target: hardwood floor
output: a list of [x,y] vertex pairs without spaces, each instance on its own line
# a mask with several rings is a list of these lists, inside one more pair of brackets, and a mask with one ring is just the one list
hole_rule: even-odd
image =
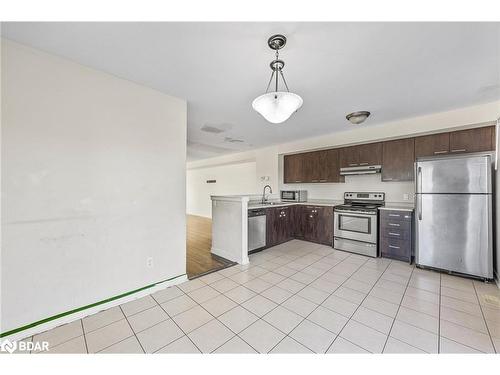
[[189,279],[217,270],[224,268],[233,263],[225,259],[212,254],[211,253],[211,244],[212,240],[211,231],[211,219],[193,215],[187,215],[187,274]]

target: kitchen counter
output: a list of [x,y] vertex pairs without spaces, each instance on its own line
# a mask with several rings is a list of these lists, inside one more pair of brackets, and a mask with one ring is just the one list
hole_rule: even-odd
[[413,203],[395,202],[386,202],[384,206],[383,207],[379,207],[379,210],[390,210],[409,211],[414,211],[414,205]]
[[281,207],[295,205],[303,205],[326,206],[334,206],[343,204],[343,200],[325,200],[311,199],[305,202],[288,202],[270,201],[266,204],[257,203],[249,202],[248,209],[259,209],[264,208]]

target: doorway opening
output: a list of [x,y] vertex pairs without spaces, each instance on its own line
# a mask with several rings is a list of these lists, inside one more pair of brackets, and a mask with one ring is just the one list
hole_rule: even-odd
[[212,238],[212,221],[210,218],[188,214],[186,222],[187,224],[187,254],[186,271],[189,279],[193,279],[224,268],[234,265],[235,263],[211,253]]

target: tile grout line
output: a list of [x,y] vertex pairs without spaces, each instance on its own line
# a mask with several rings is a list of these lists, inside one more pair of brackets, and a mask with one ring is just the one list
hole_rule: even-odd
[[[274,346],[269,350],[271,351],[278,345],[287,337],[292,339],[294,338],[288,335],[294,330],[301,324],[315,311],[316,311],[319,306],[322,306],[322,304],[317,304],[319,305],[315,308],[305,317],[281,340]],[[323,302],[335,293],[343,284],[349,280],[351,276],[361,268],[368,260],[365,260],[363,263],[359,264],[358,268],[345,280],[333,291],[328,295]],[[333,266],[322,274],[317,278],[296,293],[294,294],[296,295],[302,290],[316,280],[338,265],[342,263],[347,260],[351,256],[349,255],[334,266]],[[337,333],[331,331],[313,322],[310,322],[334,334],[336,336],[327,348],[326,347],[325,353],[326,353],[338,336],[341,330]],[[314,351],[306,346],[306,345],[302,343],[300,344],[310,350]],[[290,311],[291,311],[284,306],[282,307]]]
[[[260,320],[261,320],[270,325],[275,329],[282,333],[283,334],[285,334],[285,337],[281,340],[274,346],[270,349],[268,353],[273,350],[276,345],[277,345],[288,336],[285,332],[281,331],[281,330],[270,323],[264,320],[263,317],[270,313],[280,306],[289,299],[291,298],[303,289],[309,285],[310,284],[305,284],[304,287],[284,300],[282,303],[278,304],[277,303],[262,295],[262,293],[271,288],[275,286],[277,287],[277,284],[275,284],[259,293],[256,293],[256,292],[248,288],[246,288],[250,290],[263,298],[267,299],[276,304],[278,306],[276,306],[267,312],[261,317],[260,317],[240,304],[238,302],[238,306],[239,306],[247,311],[248,311],[254,315],[257,316],[258,319],[240,332],[239,333],[235,333],[235,335],[248,345],[258,353],[261,353],[249,343],[242,338],[239,334],[247,329],[251,326],[258,322]],[[290,278],[292,276],[301,271],[300,271],[293,269],[295,272],[289,276],[284,279],[283,281]],[[322,275],[327,272],[329,271],[327,269],[325,272],[312,281],[313,282]],[[322,259],[328,255],[324,255],[320,259],[316,260],[318,261]],[[224,343],[214,350],[215,351],[216,350],[225,344],[225,343]],[[288,264],[300,258],[300,257],[287,263]],[[311,253],[315,250],[309,251],[306,255]],[[259,277],[264,275],[264,274],[260,275],[255,278],[261,278]],[[292,279],[294,281],[301,284],[304,284],[297,281]],[[247,301],[255,297],[256,296],[254,296],[247,300]],[[310,350],[309,348],[308,348],[304,345],[300,343],[303,346]],[[231,340],[233,338],[229,339],[226,343]],[[285,308],[287,307],[282,307],[289,311],[291,311]],[[310,266],[310,265],[307,266],[303,268],[306,268]],[[299,324],[293,328],[295,329],[300,323]],[[266,273],[272,272],[274,271],[269,271]],[[333,265],[329,270],[334,267]],[[221,323],[224,325],[223,321]],[[228,326],[227,328],[231,330]],[[293,268],[288,267],[291,269]],[[246,301],[242,302],[245,303]],[[313,264],[315,263],[314,261]],[[262,268],[264,267],[259,267]],[[237,301],[232,301],[235,302]]]
[[[197,348],[200,353],[202,353],[202,352],[198,346],[194,343],[188,335],[178,324],[173,318],[174,316],[169,314],[161,305],[156,299],[153,295],[152,297],[158,305],[172,321],[179,329],[184,335],[184,336],[188,338],[193,345]],[[155,353],[182,338],[183,337],[180,337],[175,340],[157,349],[154,353]],[[198,302],[196,301],[195,301],[182,290],[183,289],[177,288],[185,295],[190,298],[196,303]],[[178,314],[178,315],[183,313],[182,312]],[[177,298],[176,296],[174,299]]]
[[[248,328],[256,323],[260,320],[261,320],[270,325],[274,328],[276,329],[283,334],[285,334],[285,337],[279,341],[276,345],[271,348],[268,353],[273,350],[276,346],[288,336],[289,335],[282,331],[281,330],[270,323],[264,320],[263,317],[267,315],[273,311],[280,306],[289,299],[291,298],[309,285],[310,284],[305,284],[304,283],[304,287],[299,290],[295,293],[294,293],[279,304],[262,295],[262,293],[271,288],[275,286],[277,287],[277,284],[275,284],[259,293],[256,293],[256,292],[248,288],[246,288],[250,290],[263,298],[267,299],[276,304],[278,306],[276,306],[267,312],[261,317],[255,314],[251,311],[247,309],[241,304],[238,303],[236,304],[245,310],[248,311],[254,315],[256,315],[258,319],[240,332],[234,334],[258,353],[260,352],[257,350],[250,344],[242,338],[239,334],[244,331]],[[343,261],[349,257],[348,255],[346,258],[345,258],[334,266],[333,266],[314,279],[311,283],[318,279],[319,278],[338,264],[342,263],[342,261]],[[311,264],[306,266],[307,267],[303,267],[306,268],[326,257],[331,254],[327,254],[329,255],[324,255],[316,261]],[[292,276],[301,271],[293,269],[295,272],[289,276],[284,279],[283,281],[290,278]],[[313,253],[316,250],[312,250],[305,254],[305,255]],[[288,264],[296,260],[301,258],[299,257],[287,263]],[[216,350],[225,344],[225,343],[214,349],[214,351]],[[293,329],[295,329],[298,325],[302,323],[302,321],[296,325]],[[310,349],[301,343],[299,343],[303,346],[310,350]],[[255,278],[261,278],[259,277],[264,275],[264,274],[260,275]],[[294,281],[300,284],[303,284],[297,281],[292,279]],[[290,311],[292,310],[290,310],[283,306],[286,310]],[[247,301],[255,297],[256,296],[254,296],[247,300]],[[266,270],[269,271],[265,273],[274,272],[272,271]],[[254,266],[259,267],[259,264]],[[225,325],[222,321],[221,323],[225,326]],[[292,339],[296,342],[296,340],[290,337]],[[230,340],[226,341],[226,343],[232,339],[232,337]],[[226,328],[228,328],[234,333],[229,327]],[[292,313],[296,313],[292,311]],[[242,302],[245,303],[246,301]],[[235,306],[233,309],[236,308]]]
[[488,334],[494,352],[497,353],[498,353],[497,349],[496,348],[492,337],[491,334],[486,318],[484,315],[484,312],[482,307],[481,302],[477,293],[477,290],[475,285],[474,282],[472,282],[475,293],[478,300],[479,306]]
[[[389,267],[393,262],[394,261],[391,261],[377,279],[373,285],[370,289],[366,294],[365,296],[358,305],[342,328],[339,332],[337,336],[338,337],[344,338],[340,335],[344,329],[351,320],[357,311],[364,301],[369,295],[370,293]],[[337,338],[330,344],[331,345],[327,348],[327,352],[331,347]],[[369,353],[370,351],[364,348],[362,349],[367,350]],[[357,322],[365,326],[367,325]],[[373,329],[373,328],[366,326],[369,328]],[[358,345],[356,345],[360,347],[362,346]],[[365,261],[365,263],[363,265],[367,263]]]
[[[120,304],[119,307],[123,315],[124,315],[127,322],[132,332],[140,346],[143,351],[143,353],[146,353],[142,344],[138,338],[135,332],[128,319],[128,318],[124,312]],[[105,349],[104,347],[103,351]],[[129,337],[131,337],[130,335]]]
[[[410,275],[406,284],[405,289],[398,305],[398,308],[394,317],[390,328],[387,335],[384,345],[382,349],[382,353],[384,353],[386,346],[388,341],[391,336],[390,335],[392,331],[394,324],[396,321],[403,300],[406,294],[407,288],[408,290],[409,283],[413,274],[415,267],[414,265],[410,274]],[[396,339],[403,342],[408,345],[412,346],[414,345],[409,344],[402,340]],[[421,350],[423,349],[418,348],[414,346],[416,348]],[[438,336],[438,340],[439,342],[439,338]]]
[[84,340],[85,347],[87,355],[89,353],[88,350],[88,346],[87,342],[84,328],[83,323],[83,319],[80,319],[80,321],[82,329]]

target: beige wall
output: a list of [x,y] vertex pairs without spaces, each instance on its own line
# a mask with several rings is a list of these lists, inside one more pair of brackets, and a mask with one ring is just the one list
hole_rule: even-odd
[[[2,40],[2,241],[1,264],[1,331],[5,332],[20,326],[180,275],[185,274],[185,236],[186,102],[150,89],[9,41]],[[147,265],[148,257],[153,259],[152,268]]]
[[[252,160],[256,162],[256,189],[255,193],[259,193],[265,184],[270,184],[275,191],[288,186],[282,186],[282,155],[288,153],[361,143],[370,141],[390,139],[482,125],[493,122],[500,113],[500,101],[479,105],[402,120],[374,126],[362,126],[356,127],[346,124],[346,131],[334,133],[319,137],[305,139],[240,153],[236,153],[188,163],[188,169],[230,164],[242,161]],[[338,198],[341,191],[352,190],[358,186],[362,178],[357,176],[347,179],[347,184],[326,184],[321,186],[309,184],[299,187],[308,189],[312,198]],[[411,183],[386,182],[380,183],[380,175],[366,179],[366,190],[384,189],[388,191],[390,201],[401,201],[404,194],[414,191]],[[294,184],[296,189],[300,186]]]
[[[187,213],[189,214],[207,217],[212,217],[212,202],[210,198],[211,195],[232,195],[253,194],[256,189],[256,161],[210,167],[187,170]],[[216,180],[216,183],[207,183],[206,180]]]

